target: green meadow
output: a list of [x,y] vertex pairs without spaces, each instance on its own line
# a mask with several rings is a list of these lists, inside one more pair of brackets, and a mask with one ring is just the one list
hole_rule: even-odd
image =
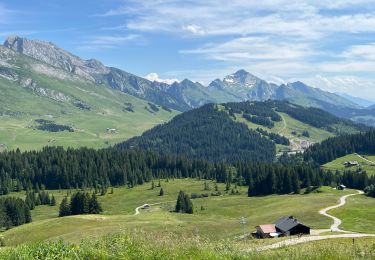
[[[178,113],[174,111],[168,112],[159,107],[159,111],[152,111],[146,101],[107,87],[83,81],[60,80],[33,73],[33,78],[38,82],[38,86],[79,100],[90,106],[90,110],[79,108],[68,102],[54,100],[50,97],[38,95],[32,90],[0,78],[0,90],[2,94],[0,98],[1,107],[0,112],[0,151],[6,149],[10,150],[18,148],[22,150],[40,149],[45,146],[51,145],[69,147],[80,147],[85,146],[95,148],[101,148],[109,146],[140,134],[158,124],[162,124],[174,117]],[[36,119],[43,119],[52,121],[58,124],[67,125],[74,128],[75,132],[52,132],[36,130]],[[116,128],[116,133],[107,133],[106,128]],[[133,112],[125,110],[130,104],[133,108]]]
[[[361,158],[355,154],[350,154],[345,156],[344,156],[323,165],[322,166],[324,169],[333,171],[340,170],[338,171],[352,170],[352,171],[360,169],[364,170],[370,175],[374,175],[375,173],[375,164],[373,164]],[[359,164],[359,166],[345,167],[344,163],[349,161],[357,161]],[[360,155],[370,161],[375,162],[375,156],[369,155],[364,155]]]
[[[4,239],[7,246],[14,246],[32,241],[36,242],[63,239],[64,241],[78,243],[81,239],[97,237],[110,233],[127,232],[140,230],[150,232],[170,232],[175,234],[188,235],[198,234],[210,240],[233,239],[242,234],[242,227],[239,223],[239,219],[243,216],[247,219],[246,232],[253,232],[255,225],[271,223],[283,216],[293,215],[303,223],[315,229],[327,229],[332,224],[330,219],[318,214],[319,210],[328,206],[336,204],[340,196],[355,192],[354,190],[338,191],[329,187],[322,187],[318,192],[305,195],[274,195],[262,197],[247,197],[247,187],[231,187],[239,192],[235,195],[225,192],[224,184],[218,184],[218,190],[222,192],[222,196],[210,196],[214,189],[214,183],[210,181],[209,185],[210,191],[204,190],[204,181],[188,179],[161,180],[161,186],[164,191],[164,196],[159,196],[160,187],[156,187],[152,190],[150,182],[131,189],[124,187],[114,188],[113,194],[109,193],[103,196],[98,196],[104,211],[99,215],[83,215],[58,218],[58,206],[38,206],[32,213],[33,222],[28,224],[13,228],[0,234]],[[173,213],[177,196],[180,189],[190,193],[201,194],[208,193],[210,197],[194,199],[194,215]],[[58,204],[69,191],[48,191],[55,196]],[[134,215],[135,208],[146,203],[152,205],[150,210],[141,210],[140,215]],[[10,195],[24,197],[24,193],[14,193]],[[155,186],[159,183],[156,179]]]

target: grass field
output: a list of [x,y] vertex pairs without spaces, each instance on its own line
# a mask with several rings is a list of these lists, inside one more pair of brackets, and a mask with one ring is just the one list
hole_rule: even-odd
[[330,211],[329,212],[341,219],[343,222],[342,227],[344,230],[348,230],[356,232],[369,233],[375,233],[375,199],[364,195],[360,195],[348,198],[347,205],[341,208]]
[[[142,230],[153,232],[169,232],[188,235],[195,234],[214,240],[227,239],[231,240],[242,233],[242,228],[238,221],[243,215],[247,220],[246,232],[252,232],[257,224],[271,223],[280,217],[292,214],[305,224],[317,229],[327,228],[332,224],[331,220],[318,214],[320,209],[337,203],[338,198],[344,194],[353,193],[353,190],[338,191],[328,187],[323,187],[320,193],[314,193],[306,195],[277,195],[247,198],[246,187],[238,187],[239,195],[224,194],[224,185],[219,183],[219,190],[223,192],[223,196],[214,196],[193,200],[194,215],[172,213],[168,211],[173,209],[179,190],[184,190],[189,193],[204,193],[204,181],[192,180],[163,180],[161,184],[165,193],[162,197],[158,196],[160,188],[150,189],[151,184],[149,183],[130,189],[123,187],[114,189],[114,193],[98,197],[102,203],[104,211],[102,215],[86,215],[58,218],[58,207],[40,206],[32,211],[33,222],[22,226],[11,229],[2,233],[7,245],[12,246],[31,241],[36,242],[46,240],[64,239],[64,241],[77,242],[86,237],[98,237],[104,234]],[[149,211],[141,210],[141,214],[134,215],[135,208],[146,203],[150,204],[161,203],[152,207]],[[59,203],[67,191],[51,191]],[[209,186],[213,191],[214,183],[210,182]],[[23,192],[11,195],[24,196]]]
[[[373,164],[361,158],[355,154],[351,154],[344,156],[336,159],[336,160],[330,162],[323,165],[321,166],[325,169],[334,171],[338,170],[342,171],[347,170],[355,170],[360,169],[364,170],[370,175],[374,175],[375,173],[375,164]],[[345,168],[344,163],[348,161],[358,161],[359,165],[360,166],[346,167]],[[375,156],[367,155],[362,155],[361,153],[361,157],[362,156],[370,161],[371,161],[375,162]]]

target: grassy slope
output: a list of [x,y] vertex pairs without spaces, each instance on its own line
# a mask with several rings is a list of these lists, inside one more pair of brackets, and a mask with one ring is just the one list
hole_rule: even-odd
[[[269,132],[276,133],[284,136],[293,141],[298,142],[301,140],[306,140],[313,143],[321,141],[330,137],[335,136],[329,132],[322,129],[316,128],[304,123],[294,119],[287,114],[278,112],[282,116],[284,121],[279,122],[275,122],[275,126],[270,129],[266,127],[250,122],[243,118],[242,115],[236,114],[236,121],[245,123],[249,128],[253,129],[260,128]],[[293,131],[300,135],[306,130],[310,133],[310,137],[307,138],[302,136],[294,136],[291,134]],[[277,151],[283,151],[286,147],[281,145],[277,145]]]
[[[322,167],[325,169],[334,171],[338,170],[342,171],[347,170],[356,170],[360,168],[365,171],[370,175],[374,175],[375,173],[375,165],[372,164],[366,161],[354,154],[351,154],[338,158],[335,160],[325,164]],[[348,168],[344,166],[344,162],[348,162],[346,161],[358,161],[360,165],[361,166],[356,166]],[[363,155],[361,156],[363,156],[369,160],[375,162],[375,156]]]
[[346,230],[365,233],[375,233],[375,199],[368,197],[364,195],[356,196],[348,198],[347,204],[343,207],[329,212],[338,217],[343,220],[342,228]]
[[[59,80],[34,73],[33,77],[38,83],[38,87],[49,88],[80,99],[92,107],[91,111],[81,110],[69,103],[57,102],[51,99],[33,94],[31,90],[23,88],[19,85],[0,78],[0,90],[2,94],[0,98],[1,110],[20,112],[15,116],[0,116],[0,144],[4,144],[9,149],[14,149],[18,147],[22,149],[38,149],[46,145],[60,145],[73,147],[86,146],[98,148],[107,146],[142,133],[144,131],[173,117],[177,112],[170,113],[161,109],[155,113],[151,113],[144,108],[147,102],[129,95],[104,87],[81,81]],[[34,120],[39,118],[52,120],[58,123],[72,125],[79,130],[72,133],[65,132],[53,133],[31,129],[27,127],[34,125]],[[135,113],[121,111],[125,103],[133,103]],[[118,134],[106,134],[106,128],[118,128]],[[56,139],[53,143],[47,142],[52,139]]]
[[[158,197],[159,189],[150,190],[150,183],[129,189],[123,187],[114,189],[114,194],[108,194],[99,198],[103,205],[104,211],[102,215],[73,216],[62,218],[57,217],[59,207],[41,206],[32,211],[33,222],[7,231],[2,234],[9,246],[31,241],[37,242],[42,240],[62,238],[67,241],[76,242],[85,237],[96,237],[108,233],[130,230],[140,229],[148,231],[166,231],[178,234],[197,234],[217,240],[223,238],[233,239],[237,235],[241,234],[242,228],[238,222],[241,215],[248,219],[247,230],[252,232],[254,226],[263,223],[269,223],[284,215],[292,215],[313,228],[328,228],[332,221],[318,214],[319,210],[327,206],[335,204],[341,195],[354,192],[349,190],[342,192],[326,187],[322,189],[323,193],[315,193],[307,195],[275,195],[263,197],[257,197],[247,198],[246,193],[246,187],[239,188],[240,195],[228,195],[198,199],[194,200],[195,214],[191,215],[171,213],[167,209],[173,209],[177,195],[180,189],[190,192],[203,193],[203,181],[191,180],[170,180],[169,182],[161,181],[166,196]],[[134,216],[134,208],[147,203],[151,203],[166,202],[159,205],[153,206],[151,210]],[[59,203],[67,191],[53,191]],[[224,191],[224,185],[220,184],[219,189]],[[213,189],[213,183],[210,183],[211,189]],[[202,205],[205,210],[200,210]],[[17,195],[24,196],[22,193]]]

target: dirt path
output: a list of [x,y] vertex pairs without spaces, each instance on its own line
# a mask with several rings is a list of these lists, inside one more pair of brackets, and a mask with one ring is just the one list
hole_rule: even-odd
[[327,213],[327,211],[344,206],[346,203],[346,199],[349,197],[365,193],[362,191],[356,191],[359,193],[351,194],[340,197],[340,203],[336,205],[328,207],[319,211],[320,214],[330,218],[334,220],[334,223],[330,226],[331,231],[347,233],[354,233],[352,232],[343,230],[339,228],[342,222],[340,219]]
[[357,153],[355,153],[355,155],[364,160],[374,165],[375,165],[375,162],[369,160],[362,156]]
[[[308,242],[328,239],[343,238],[352,238],[371,237],[375,237],[375,234],[365,234],[348,231],[343,230],[339,228],[342,222],[339,218],[333,216],[327,213],[327,211],[344,206],[346,203],[346,199],[349,197],[361,194],[365,192],[357,190],[357,193],[347,195],[340,197],[339,204],[332,206],[326,208],[319,211],[320,214],[330,218],[334,220],[334,222],[331,226],[331,231],[340,232],[344,234],[330,235],[312,235],[299,238],[296,237],[276,243],[266,246],[255,249],[255,250],[260,251],[278,248],[285,246],[294,245]],[[249,249],[246,251],[254,251],[254,249]]]
[[[279,247],[294,245],[314,241],[330,239],[341,238],[352,238],[371,237],[375,237],[375,234],[364,234],[354,233],[351,233],[347,234],[329,235],[309,236],[298,238],[293,238],[286,240],[273,244],[259,248],[257,251],[262,251],[272,249],[281,248]],[[253,250],[249,250],[247,251],[251,251]]]
[[175,202],[173,201],[164,201],[166,202],[161,202],[150,204],[145,204],[140,206],[136,208],[135,209],[135,214],[133,215],[137,215],[141,213],[140,212],[139,210],[143,208],[143,207],[147,205],[152,206],[159,205],[161,204]]
[[283,115],[280,115],[282,119],[283,123],[283,128],[280,130],[278,132],[279,135],[286,129],[287,125],[285,118],[284,119]]

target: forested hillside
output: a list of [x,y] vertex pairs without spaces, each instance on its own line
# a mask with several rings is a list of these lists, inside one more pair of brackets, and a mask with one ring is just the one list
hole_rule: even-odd
[[168,123],[156,127],[146,132],[140,137],[133,138],[124,143],[118,145],[117,147],[122,149],[131,148],[153,151],[160,154],[179,155],[184,155],[189,158],[204,159],[215,161],[233,161],[246,160],[271,162],[275,155],[275,146],[273,142],[267,138],[263,137],[257,132],[248,128],[246,125],[233,121],[229,116],[227,112],[219,110],[217,105],[209,104],[197,109],[186,112],[176,117]]
[[312,159],[318,163],[323,164],[331,161],[342,156],[353,153],[358,153],[375,154],[375,130],[371,130],[367,132],[349,135],[344,135],[330,138],[322,142],[311,147],[304,155],[306,160]]
[[[366,126],[358,125],[350,121],[341,119],[322,110],[314,108],[307,108],[282,101],[228,103],[217,105],[209,104],[197,109],[181,114],[166,124],[160,125],[146,132],[140,137],[135,137],[116,146],[122,149],[138,149],[156,152],[160,154],[183,155],[189,158],[197,158],[215,161],[231,161],[246,160],[270,162],[275,158],[275,144],[288,146],[290,138],[296,139],[300,142],[306,139],[310,141],[308,137],[304,138],[303,136],[309,136],[309,131],[317,132],[313,141],[319,141],[329,136],[345,133],[354,133],[368,128]],[[287,123],[282,115],[285,115],[294,120],[299,126],[290,130],[299,129],[299,134],[295,131],[288,132]],[[290,137],[293,133],[297,137]],[[279,125],[285,125],[280,129]]]

